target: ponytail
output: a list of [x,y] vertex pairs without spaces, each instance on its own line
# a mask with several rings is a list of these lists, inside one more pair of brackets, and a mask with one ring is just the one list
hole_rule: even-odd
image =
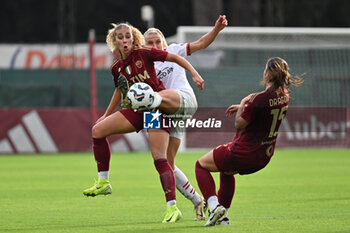
[[283,59],[279,57],[275,57],[268,59],[266,66],[264,75],[264,79],[262,83],[263,84],[271,83],[272,84],[270,88],[271,91],[275,91],[280,88],[285,89],[285,88],[289,88],[290,85],[300,86],[304,81],[305,80],[301,77],[297,76],[291,76],[287,62]]

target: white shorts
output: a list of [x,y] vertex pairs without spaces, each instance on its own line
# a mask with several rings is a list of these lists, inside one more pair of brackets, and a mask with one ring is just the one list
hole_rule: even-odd
[[[189,91],[180,90],[176,90],[178,93],[180,97],[180,106],[178,110],[174,115],[176,115],[176,118],[171,120],[183,120],[185,121],[192,118],[198,107],[197,101],[195,96],[193,92]],[[180,127],[176,126],[178,127],[172,127],[170,131],[170,137],[176,137],[174,138],[182,139],[183,135],[184,135],[185,129],[184,127]]]

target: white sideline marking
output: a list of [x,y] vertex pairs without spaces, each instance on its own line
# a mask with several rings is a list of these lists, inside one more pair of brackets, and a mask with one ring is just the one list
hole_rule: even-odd
[[20,153],[34,153],[36,152],[34,147],[31,142],[23,127],[24,126],[18,125],[8,131],[8,135],[9,135],[11,141],[15,147],[16,151]]
[[40,152],[49,153],[55,153],[59,152],[54,142],[41,119],[37,111],[33,111],[23,116],[22,120],[33,140],[38,148]]

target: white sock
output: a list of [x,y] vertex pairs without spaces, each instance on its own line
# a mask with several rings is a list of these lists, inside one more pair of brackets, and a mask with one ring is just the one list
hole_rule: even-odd
[[176,200],[171,200],[167,202],[167,207],[169,207],[175,205],[176,205]]
[[207,201],[209,206],[210,211],[211,211],[216,208],[217,205],[219,204],[218,199],[216,195],[209,197]]
[[226,209],[224,217],[227,217],[229,209],[230,208],[224,208]]
[[109,171],[102,171],[98,172],[98,175],[99,179],[109,179]]
[[154,92],[154,101],[151,106],[150,109],[156,108],[160,105],[162,101],[162,97],[161,96],[158,92]]
[[184,173],[178,168],[175,166],[174,170],[174,174],[176,179],[176,186],[179,191],[188,199],[192,201],[192,203],[196,206],[200,204],[202,200],[200,196],[195,190],[190,183],[188,179]]

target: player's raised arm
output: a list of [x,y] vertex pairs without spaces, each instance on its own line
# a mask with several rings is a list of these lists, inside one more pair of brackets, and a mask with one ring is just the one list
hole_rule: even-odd
[[189,53],[192,54],[202,49],[204,49],[208,47],[215,39],[220,31],[224,29],[228,24],[228,22],[225,15],[220,15],[217,20],[214,27],[213,27],[211,31],[206,34],[196,41],[189,43]]
[[169,53],[168,54],[166,58],[166,61],[174,62],[176,63],[191,73],[194,83],[196,84],[199,90],[202,90],[204,87],[204,81],[197,71],[194,68],[187,60],[182,57],[175,54]]
[[235,127],[238,131],[239,130],[243,129],[248,126],[249,122],[247,121],[243,118],[241,116],[246,106],[246,105],[251,98],[254,94],[251,94],[242,99],[240,104],[237,110],[235,121]]

